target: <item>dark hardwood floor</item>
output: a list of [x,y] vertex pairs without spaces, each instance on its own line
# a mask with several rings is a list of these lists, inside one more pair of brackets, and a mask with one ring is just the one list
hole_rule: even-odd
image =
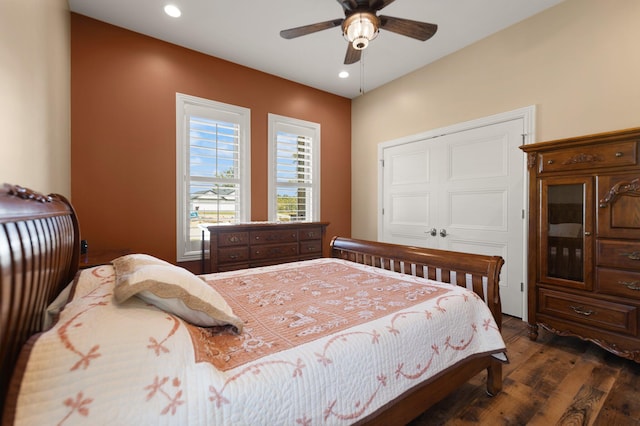
[[503,334],[506,344],[510,363],[503,366],[503,391],[492,398],[485,393],[486,373],[480,374],[470,382],[410,423],[411,426],[444,425],[581,425],[600,425],[613,426],[640,425],[640,364],[632,361],[617,357],[595,345],[572,337],[561,337],[541,329],[537,341],[533,342],[528,339],[526,324],[517,318],[505,317],[503,321]]

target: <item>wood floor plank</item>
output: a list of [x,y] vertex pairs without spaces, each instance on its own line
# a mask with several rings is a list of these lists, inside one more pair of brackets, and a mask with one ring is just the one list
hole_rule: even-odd
[[592,425],[597,414],[601,407],[605,397],[605,393],[590,386],[582,386],[577,394],[574,398],[571,405],[563,414],[557,423],[563,425]]
[[564,379],[553,392],[530,423],[533,426],[537,425],[544,426],[552,424],[572,424],[591,425],[605,402],[605,397],[614,385],[619,373],[618,369],[603,365],[595,360],[579,358],[570,371],[568,371]]
[[503,367],[503,392],[493,397],[488,397],[485,392],[486,374],[481,374],[410,423],[410,426],[444,425],[449,426],[475,425],[486,426],[545,426],[552,425],[571,426],[575,425],[594,426],[640,426],[640,364],[614,355],[593,344],[576,338],[557,336],[542,329],[536,342],[529,341],[526,324],[517,318],[506,316],[503,323],[503,337],[507,346],[509,363]]
[[438,425],[442,425],[449,421],[452,412],[462,412],[466,407],[475,405],[478,398],[489,398],[485,391],[486,386],[482,385],[473,385],[468,383],[455,392],[445,398],[410,424],[417,426]]
[[507,376],[514,381],[528,385],[534,392],[541,392],[546,395],[551,394],[572,368],[576,361],[577,356],[572,353],[557,349],[557,348],[544,346],[536,352],[536,356],[529,358],[528,362],[522,364]]
[[609,393],[602,409],[595,420],[594,425],[640,425],[640,364],[628,360],[624,360],[618,378]]
[[[508,388],[492,398],[487,398],[483,400],[478,400],[474,406],[466,407],[456,419],[448,421],[447,425],[479,424],[490,425],[525,425],[536,412],[544,401],[544,396],[538,394],[531,388],[525,384],[508,380],[504,383]],[[465,422],[458,422],[459,418]]]
[[531,342],[526,335],[520,335],[510,339],[504,339],[507,346],[507,356],[509,360],[509,363],[503,366],[503,374],[505,377],[509,375],[524,362],[537,354],[540,349],[541,345],[535,342]]
[[537,413],[530,421],[530,425],[535,426],[543,426],[557,424],[562,417],[564,413],[568,411],[585,380],[587,381],[592,369],[575,369],[575,371],[571,371],[552,393],[548,397]]

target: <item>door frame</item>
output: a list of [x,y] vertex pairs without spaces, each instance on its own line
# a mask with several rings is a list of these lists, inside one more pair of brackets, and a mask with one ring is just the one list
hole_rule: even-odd
[[[522,119],[524,128],[523,145],[537,142],[535,131],[536,104],[525,107],[472,120],[434,129],[384,142],[378,144],[378,179],[377,233],[379,241],[383,231],[383,159],[384,149],[394,146],[429,139],[435,139],[443,136],[518,119]],[[527,250],[528,246],[528,226],[523,226],[522,242],[524,255],[522,261],[523,280],[524,286],[522,293],[523,321],[528,321],[528,306],[527,302],[528,286]],[[529,187],[528,176],[526,164],[526,157],[523,153],[523,180],[524,184],[522,204],[526,217],[529,211],[528,200]],[[528,224],[528,217],[524,218]]]

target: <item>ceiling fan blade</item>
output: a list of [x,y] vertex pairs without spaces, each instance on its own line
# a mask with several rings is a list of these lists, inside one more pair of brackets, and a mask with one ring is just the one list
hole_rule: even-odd
[[425,41],[432,37],[436,33],[438,26],[433,24],[388,16],[380,15],[379,18],[381,23],[380,28],[419,40]]
[[396,0],[369,0],[369,6],[374,10],[378,11],[384,8],[395,1]]
[[350,42],[345,56],[344,64],[349,65],[347,64],[352,64],[357,62],[360,61],[361,57],[362,50],[356,50]]
[[357,8],[359,3],[355,0],[337,0],[341,5],[344,11],[347,12],[351,11]]
[[320,31],[342,25],[343,20],[342,18],[329,21],[322,22],[298,27],[280,31],[280,36],[286,39],[291,39],[313,33]]

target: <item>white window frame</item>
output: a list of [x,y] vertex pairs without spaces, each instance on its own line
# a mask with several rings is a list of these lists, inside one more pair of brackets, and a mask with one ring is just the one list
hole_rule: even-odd
[[250,114],[250,109],[184,94],[176,93],[176,150],[177,218],[176,222],[177,236],[177,262],[185,261],[200,260],[203,254],[202,249],[194,250],[190,246],[189,188],[190,180],[190,161],[189,150],[190,144],[188,112],[201,110],[205,116],[218,120],[236,123],[240,125],[239,151],[240,165],[240,184],[243,188],[240,192],[240,222],[250,221],[251,209],[251,155],[250,143],[251,139],[250,128],[251,119]]
[[321,187],[320,183],[321,177],[320,171],[321,135],[321,128],[320,124],[303,120],[288,117],[269,113],[268,118],[268,215],[269,221],[277,221],[277,201],[276,190],[277,186],[276,177],[276,165],[277,133],[281,131],[310,137],[312,140],[312,196],[311,221],[320,221],[320,191]]

